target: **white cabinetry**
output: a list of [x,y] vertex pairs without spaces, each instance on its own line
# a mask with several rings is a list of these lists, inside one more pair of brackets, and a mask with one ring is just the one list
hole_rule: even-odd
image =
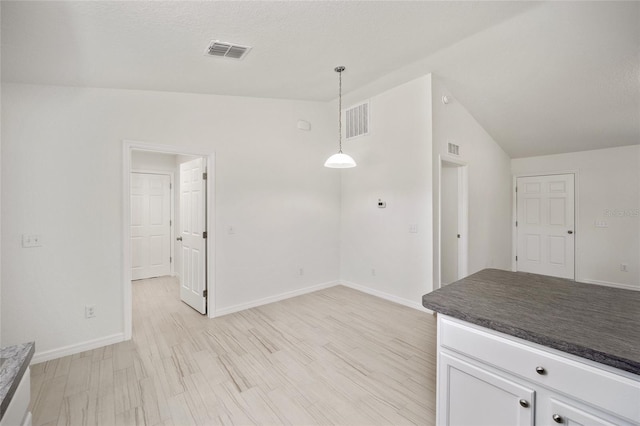
[[30,402],[30,369],[28,366],[25,372],[0,422],[0,426],[31,426],[31,413],[27,410]]
[[525,341],[439,314],[438,323],[438,390],[437,421],[439,425],[455,426],[544,425],[640,425],[640,377]]
[[534,396],[534,391],[530,388],[524,387],[507,378],[489,372],[473,364],[444,353],[440,355],[440,365],[439,374],[443,378],[440,391],[446,403],[440,423],[449,425],[508,426],[533,425],[533,411],[531,406]]

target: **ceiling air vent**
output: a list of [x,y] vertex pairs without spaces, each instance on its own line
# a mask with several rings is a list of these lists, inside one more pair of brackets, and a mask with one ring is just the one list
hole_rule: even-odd
[[459,155],[459,145],[451,143],[448,143],[448,153],[451,154],[460,156]]
[[352,107],[345,110],[345,131],[346,139],[350,139],[362,136],[368,135],[369,131],[369,102],[366,102]]
[[207,49],[206,54],[211,56],[218,57],[222,57],[240,60],[244,58],[252,48],[250,46],[246,46],[214,40],[210,44]]

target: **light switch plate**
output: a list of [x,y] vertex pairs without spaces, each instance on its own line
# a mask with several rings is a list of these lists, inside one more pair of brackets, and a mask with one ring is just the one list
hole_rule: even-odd
[[22,247],[25,248],[41,247],[42,246],[41,242],[41,238],[40,235],[36,234],[23,234],[22,237]]

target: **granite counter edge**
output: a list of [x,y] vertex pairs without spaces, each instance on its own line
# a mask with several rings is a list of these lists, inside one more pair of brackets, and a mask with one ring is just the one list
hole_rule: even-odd
[[30,363],[35,351],[35,341],[23,344],[0,349],[0,356],[7,359],[5,363],[2,367],[3,374],[0,380],[0,420],[2,419],[25,372]]
[[592,361],[622,370],[633,374],[640,375],[640,362],[620,357],[615,355],[579,345],[574,344],[568,341],[560,340],[544,335],[489,319],[467,314],[467,313],[425,300],[426,294],[423,298],[423,306],[436,312],[496,331],[518,338]]

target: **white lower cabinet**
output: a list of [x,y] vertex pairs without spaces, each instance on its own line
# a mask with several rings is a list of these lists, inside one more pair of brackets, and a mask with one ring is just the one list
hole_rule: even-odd
[[609,368],[600,368],[594,363],[584,362],[538,345],[444,316],[438,315],[438,383],[437,424],[443,426],[496,426],[537,425],[598,426],[603,425],[640,426],[640,377],[624,372],[617,373]]
[[442,397],[440,408],[441,419],[439,423],[447,425],[502,426],[532,426],[534,422],[534,402],[535,392],[529,387],[523,386],[505,377],[491,373],[479,367],[448,354],[440,354],[440,361],[439,374],[442,379],[440,393]]

